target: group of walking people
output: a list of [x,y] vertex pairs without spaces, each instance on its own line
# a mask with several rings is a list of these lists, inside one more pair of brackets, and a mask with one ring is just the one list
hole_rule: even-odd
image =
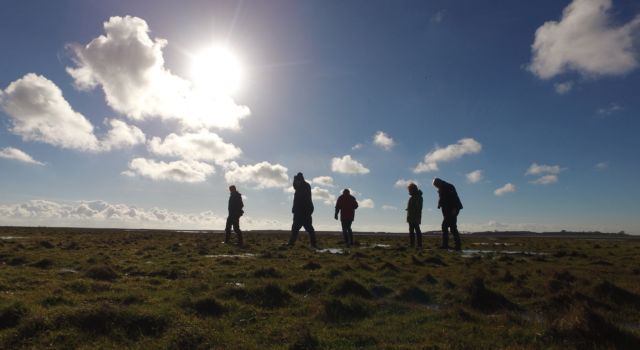
[[[300,229],[304,228],[309,235],[310,244],[313,249],[318,248],[315,230],[312,223],[312,216],[314,208],[310,183],[306,182],[302,173],[298,173],[293,180],[294,195],[292,208],[293,220],[290,237],[287,246],[293,246],[297,240]],[[438,207],[442,211],[443,219],[441,227],[442,231],[442,242],[440,248],[449,250],[449,232],[454,238],[454,250],[461,250],[461,241],[457,226],[457,216],[463,207],[455,187],[451,184],[436,177],[431,184],[437,189],[439,194]],[[422,192],[415,183],[410,183],[407,188],[410,197],[407,204],[407,222],[409,226],[409,243],[411,247],[422,248],[422,233],[420,229],[423,203]],[[358,202],[351,194],[349,189],[345,189],[336,201],[334,218],[341,221],[344,243],[348,248],[353,245],[353,232],[351,226],[355,217],[355,211],[358,207]],[[230,193],[224,243],[230,243],[232,228],[237,237],[237,244],[243,246],[243,236],[239,226],[239,219],[244,214],[242,196],[233,184],[229,188]]]

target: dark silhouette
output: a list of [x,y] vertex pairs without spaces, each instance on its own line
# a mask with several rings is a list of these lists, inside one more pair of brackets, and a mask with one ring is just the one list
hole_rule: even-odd
[[225,237],[224,244],[230,244],[231,229],[232,227],[237,236],[239,246],[243,246],[243,239],[242,232],[239,226],[239,219],[244,213],[243,209],[244,205],[242,199],[242,195],[237,191],[235,185],[229,186],[230,195],[228,203],[228,215],[226,223],[225,232]]
[[317,248],[315,232],[312,223],[312,216],[314,208],[312,200],[311,187],[304,179],[303,173],[299,173],[294,177],[293,186],[295,191],[292,210],[293,216],[293,222],[288,246],[293,246],[297,239],[300,228],[303,227],[309,233],[310,244],[312,248]]
[[448,232],[450,228],[455,243],[454,250],[461,250],[461,242],[457,226],[457,217],[460,211],[463,207],[456,190],[454,186],[436,177],[433,181],[433,186],[438,188],[439,199],[438,208],[442,210],[443,217],[442,228],[442,249],[448,249]]
[[353,243],[353,233],[351,227],[355,215],[355,211],[358,207],[358,203],[354,197],[350,193],[349,189],[344,189],[342,195],[338,197],[335,208],[335,213],[334,218],[338,221],[338,213],[340,213],[340,218],[345,245],[349,248]]
[[422,209],[423,205],[422,191],[418,189],[417,185],[413,183],[410,183],[407,188],[410,196],[407,206],[407,222],[409,225],[409,230],[410,246],[412,247],[416,246],[416,237],[417,239],[417,247],[422,249],[422,234],[420,229]]

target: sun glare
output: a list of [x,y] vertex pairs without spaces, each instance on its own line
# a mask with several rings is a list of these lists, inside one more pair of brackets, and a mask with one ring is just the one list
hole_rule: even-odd
[[191,72],[193,80],[197,87],[211,93],[220,94],[230,94],[236,91],[240,87],[243,76],[243,70],[240,62],[232,52],[222,47],[215,47],[204,50],[193,58]]

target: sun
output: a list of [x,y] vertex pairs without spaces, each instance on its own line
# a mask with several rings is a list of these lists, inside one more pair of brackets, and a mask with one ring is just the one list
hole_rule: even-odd
[[191,73],[194,82],[198,88],[208,93],[217,94],[231,94],[239,89],[241,85],[244,73],[239,59],[229,50],[223,47],[212,47],[204,50],[192,58]]

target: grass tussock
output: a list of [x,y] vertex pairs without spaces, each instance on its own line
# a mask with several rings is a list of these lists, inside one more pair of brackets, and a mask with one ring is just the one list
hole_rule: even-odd
[[514,310],[518,309],[517,305],[508,300],[505,296],[486,287],[482,278],[477,278],[472,281],[468,287],[468,291],[467,302],[469,306],[484,313],[491,313],[508,310]]
[[20,302],[14,302],[9,304],[0,306],[0,330],[3,329],[15,327],[29,312],[28,308]]
[[411,286],[401,290],[396,297],[397,300],[410,303],[427,304],[431,303],[432,299],[430,295],[420,288],[416,286]]
[[577,344],[578,348],[585,349],[609,348],[624,349],[636,349],[640,348],[640,340],[637,336],[622,330],[611,323],[588,306],[582,303],[574,303],[569,306],[567,310],[554,320],[548,331],[552,337],[570,341]]
[[352,296],[364,298],[371,298],[372,296],[369,290],[364,286],[360,283],[354,280],[350,279],[343,279],[336,284],[331,290],[331,294],[335,296]]
[[155,313],[135,311],[134,309],[118,307],[107,304],[101,304],[101,305],[79,308],[63,314],[58,318],[57,323],[62,324],[67,324],[86,333],[97,335],[110,336],[124,336],[130,339],[136,339],[143,336],[158,336],[164,333],[170,324],[170,316]]
[[85,276],[92,279],[100,281],[112,281],[116,280],[119,276],[117,272],[111,267],[107,265],[99,265],[91,267],[86,271]]
[[352,300],[353,301],[344,302],[339,299],[332,299],[324,304],[324,316],[327,321],[335,323],[357,321],[366,318],[370,315],[369,308],[365,305],[359,302]]

